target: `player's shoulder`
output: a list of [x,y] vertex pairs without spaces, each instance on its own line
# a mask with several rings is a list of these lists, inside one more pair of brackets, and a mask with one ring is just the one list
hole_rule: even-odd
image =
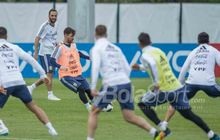
[[49,23],[50,22],[46,21],[42,23],[40,27],[41,31],[42,30],[46,29],[49,25]]

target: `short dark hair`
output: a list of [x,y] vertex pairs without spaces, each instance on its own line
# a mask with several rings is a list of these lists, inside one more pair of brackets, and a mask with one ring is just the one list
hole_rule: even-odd
[[105,25],[97,25],[95,31],[97,36],[102,36],[100,37],[107,36],[107,29]]
[[0,27],[0,38],[5,38],[7,35],[7,29],[5,27],[1,26]]
[[73,36],[74,36],[76,32],[75,30],[70,27],[66,27],[64,30],[64,35],[67,34],[71,34],[72,32]]
[[53,8],[51,9],[50,9],[48,14],[50,15],[51,12],[57,12],[57,10]]
[[147,33],[141,32],[143,33],[139,33],[141,34],[138,36],[139,43],[144,46],[150,45],[151,44],[151,40],[149,34]]
[[206,32],[202,32],[198,34],[198,44],[202,44],[207,43],[208,45],[209,41],[209,36]]

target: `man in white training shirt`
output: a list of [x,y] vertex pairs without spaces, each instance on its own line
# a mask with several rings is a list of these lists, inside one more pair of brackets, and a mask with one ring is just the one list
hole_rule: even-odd
[[[87,140],[94,140],[96,128],[97,128],[98,116],[102,109],[108,105],[112,100],[117,99],[121,107],[122,114],[124,119],[129,123],[133,124],[147,131],[149,131],[152,136],[157,140],[162,140],[163,138],[159,135],[158,131],[154,128],[146,121],[141,117],[136,115],[133,110],[134,110],[134,104],[132,94],[132,89],[131,82],[129,78],[131,69],[125,57],[120,48],[113,44],[107,40],[107,28],[103,25],[98,25],[96,28],[95,38],[96,36],[96,42],[94,46],[91,51],[92,66],[91,85],[92,95],[97,96],[94,102],[94,105],[89,115],[88,122],[88,135]],[[101,89],[98,94],[96,88],[99,74],[99,72],[102,78],[102,87]]]
[[[50,62],[51,55],[55,48],[57,43],[57,28],[55,25],[55,23],[57,19],[57,12],[55,9],[51,9],[49,12],[49,20],[43,23],[40,28],[35,39],[34,47],[35,49],[34,56],[35,60],[38,60],[38,49],[39,43],[40,41],[40,45],[39,56],[41,64],[46,73],[48,77],[51,82],[47,84],[46,84],[48,92],[48,99],[56,101],[61,100],[53,94],[52,87],[52,83],[54,71],[55,69]],[[28,86],[28,88],[31,94],[34,89],[40,85],[44,83],[43,82],[40,78],[38,81],[34,83],[30,86]]]
[[[14,45],[6,41],[7,37],[7,31],[4,27],[0,27],[0,63],[1,67],[0,72],[0,109],[2,109],[7,101],[10,95],[20,99],[26,106],[30,111],[34,113],[39,120],[48,128],[50,134],[53,136],[57,135],[57,133],[50,122],[45,112],[32,101],[32,98],[27,88],[24,80],[19,68],[19,58],[26,61],[30,64],[31,64],[34,69],[40,74],[40,78],[46,83],[50,82],[41,66],[37,63],[38,62],[27,53],[22,50],[22,49],[18,47],[20,46]],[[2,120],[0,120],[0,135],[6,135],[9,133],[8,129],[4,124]]]
[[[187,89],[187,96],[189,100],[195,96],[197,92],[201,90],[206,93],[209,97],[220,97],[220,87],[217,83],[216,85],[214,69],[216,64],[220,67],[220,52],[215,48],[210,45],[209,44],[209,36],[207,33],[203,32],[198,35],[198,47],[193,50],[189,55],[186,60],[183,66],[179,75],[179,80],[183,85],[185,82],[185,85]],[[172,117],[175,113],[175,109],[174,109],[170,106],[165,119],[166,124]],[[212,140],[220,140],[220,138],[212,132],[211,131],[208,135],[208,137]],[[185,80],[185,76],[188,71],[189,75],[186,81]]]

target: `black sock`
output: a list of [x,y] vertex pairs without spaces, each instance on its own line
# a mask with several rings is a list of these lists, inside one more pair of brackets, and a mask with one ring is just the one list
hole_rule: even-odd
[[88,103],[88,100],[85,94],[85,91],[82,86],[79,86],[78,88],[78,92],[80,100],[85,104]]
[[184,110],[178,110],[179,113],[185,118],[193,122],[203,130],[207,133],[211,130],[210,129],[207,125],[201,118],[191,111],[191,109],[186,109]]
[[91,90],[89,89],[84,91],[88,94],[87,95],[91,101],[93,100],[93,96],[91,94]]
[[142,103],[138,103],[139,108],[140,108],[145,115],[146,116],[153,122],[157,125],[162,121],[158,118],[158,117],[154,110],[150,107],[145,105]]

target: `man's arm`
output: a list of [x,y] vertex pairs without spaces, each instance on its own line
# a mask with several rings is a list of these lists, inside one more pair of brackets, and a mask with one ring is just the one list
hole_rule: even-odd
[[130,77],[131,69],[131,67],[130,67],[126,58],[124,54],[121,52],[122,62],[123,60],[123,66],[126,73],[128,77]]
[[34,59],[37,60],[38,60],[39,44],[39,42],[41,38],[38,36],[36,36],[34,43]]
[[30,55],[21,49],[21,48],[17,46],[13,47],[15,48],[15,51],[16,53],[19,57],[20,58],[23,60],[24,60],[30,64],[30,66],[31,64],[33,68],[40,74],[40,78],[43,79],[47,77],[44,70],[43,69],[37,61]]
[[91,51],[92,66],[91,73],[91,90],[94,90],[92,91],[96,90],[96,87],[98,79],[99,73],[101,62],[101,57],[100,50],[98,50],[95,48],[94,47]]
[[80,51],[78,51],[78,52],[80,56],[80,58],[84,58],[85,59],[90,60],[90,57],[84,54]]
[[181,70],[179,74],[178,80],[183,84],[184,84],[185,80],[185,76],[188,71],[190,67],[192,57],[193,53],[190,53],[183,65]]
[[52,65],[53,66],[66,71],[67,69],[68,71],[68,68],[57,63],[57,59],[59,58],[61,54],[61,50],[59,46],[57,46],[54,50],[51,56],[50,61]]
[[220,53],[216,48],[215,57],[216,63],[219,67],[220,65]]
[[150,74],[151,74],[153,79],[153,83],[154,85],[158,85],[159,81],[158,74],[159,76],[158,72],[156,62],[152,57],[146,54],[142,55],[141,59],[143,66],[148,66],[149,70],[150,70]]

